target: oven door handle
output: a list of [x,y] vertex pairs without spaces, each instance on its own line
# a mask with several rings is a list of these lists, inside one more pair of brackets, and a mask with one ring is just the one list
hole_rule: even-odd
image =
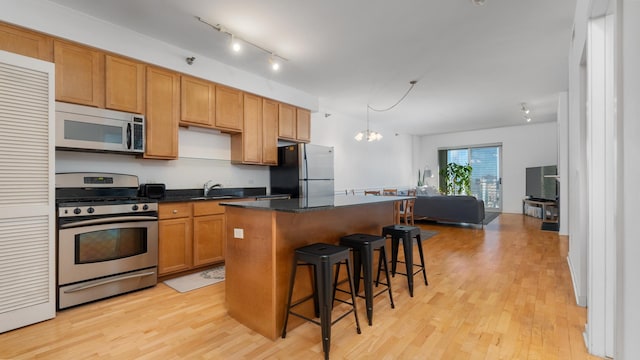
[[66,224],[60,225],[60,228],[71,228],[90,225],[108,224],[109,223],[139,221],[156,221],[159,219],[154,216],[123,216],[121,217],[113,217],[96,219],[84,220]]
[[154,275],[156,271],[149,271],[149,272],[133,274],[99,281],[92,282],[87,284],[80,285],[80,286],[65,290],[64,293],[71,293],[84,290],[95,287],[100,286],[114,282],[128,279]]

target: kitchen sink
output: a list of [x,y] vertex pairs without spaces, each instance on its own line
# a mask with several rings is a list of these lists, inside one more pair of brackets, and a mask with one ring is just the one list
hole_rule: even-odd
[[230,199],[235,198],[234,196],[226,195],[222,195],[218,196],[207,196],[193,197],[189,199],[191,200],[213,200]]

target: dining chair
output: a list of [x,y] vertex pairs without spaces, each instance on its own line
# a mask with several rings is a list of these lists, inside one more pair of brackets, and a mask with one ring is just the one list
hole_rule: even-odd
[[411,196],[414,198],[404,201],[402,208],[400,211],[400,219],[401,223],[408,225],[414,225],[414,215],[415,197],[417,193],[415,189],[409,189],[407,192],[407,196]]
[[392,196],[396,196],[398,192],[398,190],[396,189],[383,189],[382,193],[383,195]]
[[374,195],[378,196],[382,194],[381,193],[379,190],[365,190],[364,193],[364,195]]

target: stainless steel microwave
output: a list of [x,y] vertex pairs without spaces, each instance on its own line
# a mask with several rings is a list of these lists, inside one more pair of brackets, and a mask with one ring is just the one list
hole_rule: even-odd
[[92,151],[126,153],[143,153],[145,146],[145,119],[143,115],[60,102],[56,102],[56,148],[83,151]]

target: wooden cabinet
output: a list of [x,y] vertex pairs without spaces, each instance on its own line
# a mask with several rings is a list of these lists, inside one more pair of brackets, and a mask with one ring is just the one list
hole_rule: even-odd
[[159,246],[158,253],[159,259],[158,272],[161,276],[185,271],[224,261],[225,249],[225,222],[224,207],[219,205],[219,201],[198,201],[194,202],[160,203],[159,208]]
[[278,103],[255,95],[244,94],[244,128],[242,133],[232,135],[231,140],[231,161],[235,163],[268,165],[273,165],[277,164],[277,143],[278,139],[277,135],[278,123]]
[[54,40],[54,58],[56,69],[56,100],[135,113],[143,114],[145,109],[145,67],[143,63],[132,60],[110,55],[88,47],[59,40]]
[[243,130],[243,105],[244,103],[243,92],[239,90],[217,85],[215,99],[216,106],[215,111],[215,127],[223,131],[235,132],[239,132]]
[[303,142],[310,142],[310,111],[302,108],[296,108],[296,140]]
[[278,159],[277,146],[278,148],[278,102],[268,99],[263,99],[262,106],[263,104],[262,121],[262,164],[271,165],[277,165]]
[[127,59],[109,55],[105,55],[105,107],[111,109],[142,114],[145,106],[144,100],[145,90],[145,67],[142,63]]
[[279,104],[278,125],[278,138],[280,139],[297,142],[310,142],[310,111],[305,109],[299,108],[286,104]]
[[180,76],[174,72],[154,67],[148,66],[146,70],[146,144],[144,158],[164,159],[176,159],[178,156],[178,131],[180,100]]
[[59,40],[54,40],[54,56],[56,75],[56,100],[61,101],[86,105],[97,107],[104,107],[104,92],[105,88],[104,83],[104,54],[96,50],[86,47]]
[[49,36],[24,29],[0,22],[0,50],[6,51],[51,62],[53,61],[53,39]]
[[193,266],[207,265],[223,261],[225,253],[225,224],[224,207],[220,206],[218,201],[202,201],[193,203]]
[[159,223],[158,274],[161,275],[187,270],[191,268],[193,263],[192,218],[191,204],[187,202],[183,203],[171,203],[159,205]]
[[244,94],[243,117],[244,119],[243,132],[231,135],[231,160],[233,163],[256,164],[261,164],[262,160],[262,98],[251,94]]
[[180,123],[184,125],[191,125],[209,127],[214,127],[215,111],[215,84],[208,81],[182,75],[181,78],[181,108]]
[[279,106],[278,129],[278,138],[286,140],[296,141],[296,132],[297,128],[296,121],[296,107],[286,104],[280,103]]

